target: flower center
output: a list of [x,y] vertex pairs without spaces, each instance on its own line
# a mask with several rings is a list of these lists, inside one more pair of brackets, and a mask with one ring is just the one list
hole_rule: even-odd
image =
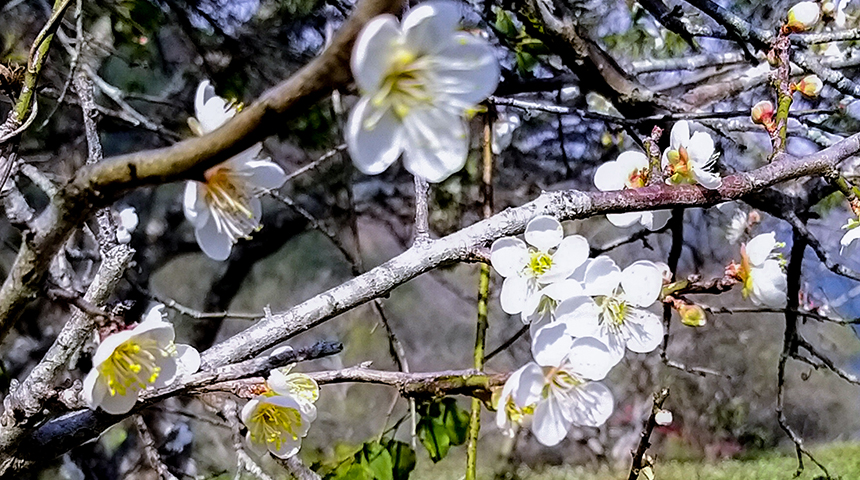
[[692,180],[688,153],[685,147],[681,146],[676,150],[672,150],[668,152],[667,156],[669,163],[666,168],[667,174],[673,183],[681,183]]
[[161,371],[158,362],[159,357],[166,357],[175,356],[175,349],[172,344],[166,349],[162,349],[155,339],[130,339],[116,348],[111,355],[99,368],[100,374],[106,378],[111,396],[125,396],[129,389],[133,390],[142,389],[155,382]]
[[219,232],[226,232],[234,244],[239,238],[245,238],[259,226],[251,208],[251,201],[254,197],[254,193],[246,181],[242,178],[243,174],[224,166],[217,166],[206,171],[204,175],[205,197]]
[[631,172],[625,182],[626,187],[632,189],[640,188],[645,186],[647,182],[648,178],[649,171],[648,167],[640,169],[636,169]]
[[743,298],[748,298],[753,289],[753,282],[752,269],[749,257],[745,249],[745,245],[741,245],[741,264],[735,273],[736,277],[743,282],[742,294]]
[[532,276],[537,277],[542,275],[548,271],[552,266],[552,257],[547,253],[535,250],[535,251],[530,252],[530,257],[527,269],[530,272]]
[[597,297],[595,300],[600,309],[600,318],[601,324],[613,330],[619,330],[629,313],[629,304],[625,301],[613,295],[611,296]]
[[567,392],[585,383],[583,380],[560,367],[550,367],[545,372],[545,376],[547,380],[542,392],[542,397],[547,398],[552,390],[559,392]]
[[[402,120],[412,108],[421,103],[430,103],[432,98],[428,95],[425,69],[420,59],[407,50],[401,50],[395,56],[387,72],[383,78],[379,91],[372,98],[372,104],[384,112],[390,107],[398,118]],[[371,130],[378,119],[365,127]]]
[[286,434],[290,436],[292,440],[297,440],[296,427],[302,424],[300,412],[293,408],[285,407],[261,401],[248,424],[251,439],[259,443],[272,443],[278,451],[284,442]]

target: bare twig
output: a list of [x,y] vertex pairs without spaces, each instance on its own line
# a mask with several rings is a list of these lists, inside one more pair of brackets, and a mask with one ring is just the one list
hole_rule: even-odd
[[301,462],[301,461],[296,455],[285,459],[274,457],[275,461],[287,469],[288,473],[297,480],[319,480],[322,478]]
[[179,480],[169,470],[167,466],[162,462],[154,439],[150,431],[141,415],[135,415],[134,420],[143,448],[144,453],[148,461],[162,480]]
[[651,412],[646,422],[636,452],[630,452],[634,455],[629,475],[627,480],[636,480],[642,468],[646,466],[644,461],[645,453],[650,446],[650,437],[656,425],[656,416],[662,409],[664,403],[669,394],[669,390],[665,388],[653,395],[653,402]]

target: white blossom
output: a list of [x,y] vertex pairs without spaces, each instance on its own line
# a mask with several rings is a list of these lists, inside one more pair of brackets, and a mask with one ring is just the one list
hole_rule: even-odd
[[83,399],[92,410],[100,407],[108,413],[116,415],[126,413],[132,409],[141,391],[149,387],[157,388],[171,383],[176,376],[195,372],[200,367],[200,355],[191,346],[174,344],[174,327],[162,319],[162,304],[149,309],[143,322],[131,329],[119,332],[106,337],[98,347],[93,358],[93,368],[83,380]]
[[[840,254],[844,256],[850,257],[854,256],[854,252],[860,243],[860,242],[854,243],[856,240],[860,239],[860,220],[856,219],[851,219],[845,226],[841,227],[847,231],[840,240]],[[845,252],[847,248],[849,252]]]
[[673,126],[670,137],[670,147],[662,154],[662,167],[667,175],[666,183],[675,184],[693,184],[697,183],[709,189],[715,189],[721,186],[721,179],[718,173],[714,172],[715,161],[714,156],[714,142],[710,135],[704,132],[697,132],[690,135],[689,123],[685,120],[680,120]]
[[741,247],[741,265],[732,263],[727,272],[739,279],[743,284],[742,294],[756,305],[762,305],[774,308],[783,308],[787,302],[786,294],[787,286],[786,276],[782,269],[781,262],[772,251],[783,245],[775,241],[775,233],[772,232],[758,235]]
[[[628,151],[620,154],[616,160],[604,163],[595,171],[594,184],[600,191],[609,191],[640,188],[646,185],[650,169],[648,159],[642,152]],[[614,225],[620,227],[628,227],[640,222],[648,230],[659,230],[665,226],[672,214],[667,210],[652,211],[620,213],[611,213],[606,215],[607,219]]]
[[440,182],[464,166],[468,151],[468,126],[463,116],[495,90],[501,72],[489,42],[459,30],[460,13],[456,3],[445,1],[432,1],[422,3],[408,12],[400,23],[392,15],[381,15],[368,22],[357,38],[351,60],[352,71],[362,96],[350,113],[345,134],[349,152],[357,168],[365,174],[378,174],[386,169],[404,152],[404,165],[409,172],[432,182]]
[[655,424],[662,426],[666,426],[670,425],[673,421],[673,415],[671,411],[663,409],[660,409],[655,415]]
[[262,455],[267,451],[280,458],[287,458],[295,455],[301,447],[301,439],[306,436],[311,424],[316,417],[316,407],[311,403],[302,400],[298,397],[274,394],[257,396],[247,402],[241,411],[241,419],[248,429],[246,439],[253,450]]
[[[184,214],[194,227],[196,240],[204,253],[215,260],[225,260],[230,254],[233,244],[260,228],[260,221],[262,214],[261,203],[258,196],[266,190],[278,188],[284,183],[286,176],[281,168],[269,159],[259,159],[263,144],[258,143],[228,160],[205,171],[203,177],[204,181],[187,181],[184,199]],[[196,118],[189,119],[189,124],[195,132],[200,135],[214,131],[235,114],[236,110],[222,98],[217,96],[208,81],[203,81],[198,88],[195,103]]]
[[587,240],[578,235],[564,237],[563,228],[557,220],[548,216],[537,216],[529,222],[525,230],[525,242],[515,237],[503,237],[494,242],[491,249],[491,261],[493,266],[500,275],[505,278],[500,295],[502,309],[509,314],[523,313],[523,321],[527,322],[529,317],[536,314],[541,304],[540,289],[546,285],[564,280],[587,259],[589,251]]
[[556,309],[557,322],[565,324],[567,334],[573,338],[592,337],[605,344],[612,354],[616,364],[624,356],[625,348],[638,353],[646,353],[654,350],[662,342],[664,330],[661,319],[655,314],[644,309],[650,306],[659,298],[663,284],[663,272],[651,261],[637,261],[622,271],[610,257],[600,256],[589,262],[583,283],[584,294],[588,297],[574,297],[561,302]]
[[801,32],[806,30],[818,22],[820,15],[820,7],[818,3],[811,1],[803,1],[794,5],[789,11],[787,17],[788,20],[786,26],[794,32]]
[[513,113],[501,115],[493,122],[493,131],[491,148],[493,153],[498,155],[510,145],[512,140],[514,131],[520,126],[521,122],[520,117]]
[[251,447],[262,456],[267,451],[281,458],[287,458],[296,454],[301,446],[301,440],[307,433],[317,414],[315,403],[319,396],[319,388],[316,382],[306,374],[298,373],[289,373],[293,365],[270,371],[263,393],[253,398],[242,408],[241,419],[248,429],[246,439]]
[[139,220],[134,207],[127,207],[120,210],[117,216],[118,221],[116,235],[118,243],[125,244],[129,243],[131,239],[131,234],[136,228],[138,226]]
[[603,379],[613,365],[612,356],[605,345],[591,338],[582,338],[569,342],[561,336],[554,338],[543,337],[540,341],[536,340],[533,345],[536,362],[531,362],[514,372],[505,384],[497,413],[497,424],[504,428],[511,419],[505,417],[510,415],[511,409],[502,407],[512,402],[515,412],[533,412],[532,430],[539,442],[548,446],[557,445],[566,435],[571,425],[596,427],[602,425],[612,413],[614,402],[611,392],[599,380]]

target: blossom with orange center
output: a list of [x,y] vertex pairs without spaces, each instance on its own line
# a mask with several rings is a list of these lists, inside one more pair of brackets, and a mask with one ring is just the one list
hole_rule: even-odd
[[715,164],[713,139],[706,132],[696,132],[691,136],[688,122],[682,119],[673,126],[670,139],[670,146],[663,154],[661,165],[667,177],[666,184],[699,184],[709,189],[717,189],[721,184],[721,179],[718,173],[713,172]]
[[775,240],[775,233],[772,232],[756,236],[746,244],[741,246],[741,264],[732,262],[726,269],[727,275],[735,277],[743,283],[742,293],[744,298],[748,298],[756,305],[762,305],[775,308],[783,308],[786,304],[787,280],[779,259],[772,251],[783,245]]
[[[600,191],[609,191],[640,188],[648,184],[650,173],[650,166],[647,158],[642,152],[628,151],[619,155],[616,160],[604,163],[595,171],[594,184]],[[629,227],[639,222],[649,230],[657,230],[665,226],[671,214],[668,210],[652,211],[621,213],[610,213],[606,215],[608,220],[614,225],[620,227]]]

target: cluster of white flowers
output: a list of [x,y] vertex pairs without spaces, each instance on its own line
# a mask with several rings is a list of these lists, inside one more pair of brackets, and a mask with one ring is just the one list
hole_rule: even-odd
[[641,260],[622,270],[607,256],[588,259],[589,243],[581,236],[564,236],[561,224],[552,217],[538,216],[527,224],[524,241],[510,236],[496,240],[492,246],[491,263],[505,279],[500,298],[504,311],[513,314],[520,313],[523,322],[531,324],[533,361],[513,373],[505,385],[498,405],[497,425],[508,431],[512,422],[519,422],[525,414],[534,413],[532,430],[539,441],[546,445],[555,445],[565,437],[571,425],[601,426],[612,413],[614,401],[609,390],[599,382],[623,358],[625,350],[646,353],[654,350],[663,340],[663,325],[658,316],[645,310],[658,300],[663,286],[663,272],[655,263]]
[[[697,132],[691,135],[689,123],[683,120],[676,123],[671,131],[669,148],[663,152],[661,163],[666,179],[666,184],[699,184],[708,189],[715,189],[720,187],[722,183],[719,173],[715,172],[716,159],[714,142],[710,135],[704,132]],[[610,191],[641,188],[648,185],[651,169],[647,156],[641,152],[627,151],[620,154],[616,160],[605,163],[596,170],[593,183],[600,191]],[[668,221],[671,213],[667,210],[607,214],[607,219],[613,224],[619,227],[628,227],[638,223],[650,230],[658,230],[664,227]]]
[[93,359],[93,368],[84,379],[82,392],[85,403],[92,409],[101,408],[108,413],[117,415],[129,412],[137,401],[140,392],[148,388],[156,388],[167,385],[178,376],[196,372],[200,365],[200,356],[194,348],[174,343],[175,334],[173,326],[163,320],[162,305],[156,305],[147,312],[143,322],[130,329],[107,336],[99,345]]
[[241,419],[247,428],[246,439],[253,450],[262,455],[268,452],[280,458],[287,458],[296,454],[301,446],[301,440],[307,433],[317,414],[315,403],[319,396],[319,388],[316,382],[307,375],[299,373],[289,373],[290,367],[270,371],[264,391],[247,402],[241,413]]
[[[262,212],[259,196],[262,192],[282,186],[286,179],[284,171],[268,158],[259,158],[263,145],[259,143],[228,160],[205,171],[202,181],[189,181],[186,185],[184,208],[186,218],[195,227],[195,237],[202,251],[211,258],[219,261],[227,259],[234,244],[259,229]],[[237,113],[236,107],[217,95],[208,81],[202,81],[198,88],[195,100],[195,117],[189,118],[188,124],[196,135],[203,135],[212,132],[220,127]]]

